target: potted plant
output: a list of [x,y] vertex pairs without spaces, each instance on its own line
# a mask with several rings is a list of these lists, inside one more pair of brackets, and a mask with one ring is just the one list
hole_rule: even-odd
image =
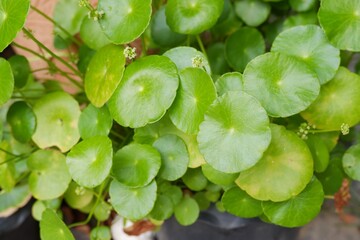
[[[95,5],[86,0],[59,0],[53,18],[31,5],[29,0],[0,0],[0,52],[11,44],[47,62],[46,72],[61,74],[73,87],[70,95],[57,81],[38,81],[33,73],[44,69],[31,69],[27,57],[16,55],[8,59],[0,58],[0,188],[0,213],[7,217],[32,197],[37,200],[32,207],[33,216],[40,222],[41,240],[74,239],[70,229],[85,225],[91,227],[90,239],[111,239],[110,227],[114,212],[136,224],[126,232],[136,234],[154,228],[173,216],[183,226],[194,224],[201,211],[211,206],[241,218],[258,218],[265,222],[289,228],[305,225],[319,214],[324,198],[332,198],[341,186],[343,179],[360,180],[360,150],[353,127],[360,122],[360,77],[349,69],[353,54],[360,50],[360,6],[357,0],[309,0],[303,1],[261,0],[167,0],[100,0]],[[56,54],[35,37],[32,31],[24,26],[30,8],[54,25],[56,48],[75,49],[65,56]],[[20,31],[42,51],[35,51],[12,41]],[[84,213],[85,220],[71,222],[67,217],[69,208]],[[337,200],[347,202],[345,194]]]

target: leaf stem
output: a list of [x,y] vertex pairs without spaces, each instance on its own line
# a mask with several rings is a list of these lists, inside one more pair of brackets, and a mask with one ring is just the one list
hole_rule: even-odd
[[327,199],[334,199],[334,196],[330,195],[325,195],[324,198]]
[[110,133],[116,137],[124,141],[124,140],[127,138],[118,133],[113,130],[111,130]]
[[102,196],[102,194],[107,182],[107,179],[103,181],[103,182],[100,186],[99,192],[95,203],[90,212],[88,216],[84,221],[78,222],[68,225],[68,228],[72,228],[78,226],[84,225],[90,222],[91,219],[97,206],[98,206],[100,199]]
[[207,59],[208,59],[207,54],[202,41],[200,36],[198,35],[196,35],[196,38],[199,46],[202,52],[206,58]]
[[19,157],[19,155],[17,155],[2,148],[0,148],[0,152],[1,151],[7,154],[8,155],[14,156],[15,157]]
[[80,41],[75,38],[75,37],[59,24],[50,17],[43,12],[37,8],[35,6],[31,5],[31,9],[38,13],[39,14],[52,23],[67,35],[76,45],[80,47],[82,45]]
[[75,73],[77,75],[80,77],[82,77],[82,74],[76,69],[62,58],[58,56],[54,53],[37,39],[32,33],[25,28],[23,28],[23,32],[41,48],[51,55],[52,57],[56,59],[62,63]]

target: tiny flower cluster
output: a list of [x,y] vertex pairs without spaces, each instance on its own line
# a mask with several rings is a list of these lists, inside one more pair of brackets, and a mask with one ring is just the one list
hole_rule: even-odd
[[204,67],[204,61],[203,57],[202,57],[199,55],[198,55],[191,59],[192,61],[192,66],[195,67],[200,68]]
[[104,12],[103,10],[97,11],[99,10],[93,10],[88,12],[88,16],[89,18],[95,20],[93,21],[97,21],[103,17],[105,13]]
[[135,47],[133,48],[128,46],[124,49],[124,53],[123,51],[125,57],[130,60],[134,59],[137,55],[136,53],[136,49]]
[[311,125],[305,122],[303,123],[299,126],[299,130],[298,130],[297,134],[301,139],[306,140],[308,137],[308,135],[311,129],[315,129],[316,127],[315,125]]
[[345,135],[349,134],[350,130],[350,128],[348,124],[344,123],[343,123],[340,128],[342,134]]

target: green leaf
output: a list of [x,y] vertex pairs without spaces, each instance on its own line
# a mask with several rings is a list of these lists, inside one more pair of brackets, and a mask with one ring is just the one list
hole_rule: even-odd
[[338,192],[342,185],[343,179],[347,177],[344,172],[343,170],[342,161],[342,157],[334,157],[330,159],[329,165],[325,171],[316,175],[318,179],[321,183],[323,187],[324,191],[326,195],[333,195],[337,192]]
[[175,206],[181,201],[183,194],[183,193],[180,187],[172,185],[168,182],[165,182],[165,184],[161,183],[159,183],[158,192],[163,195],[166,196],[172,201],[173,205],[174,206]]
[[199,147],[201,152],[204,156],[207,163],[217,170],[227,173],[234,173],[242,171],[251,167],[256,164],[270,143],[271,135],[268,116],[263,108],[257,100],[253,97],[244,92],[238,91],[231,91],[218,98],[209,108],[205,116],[205,120],[201,123],[199,133],[197,139],[199,143]]
[[18,208],[24,206],[31,197],[31,193],[30,195],[28,184],[23,184],[25,185],[19,185],[14,187],[10,192],[2,191],[1,190],[0,197],[0,217],[6,217],[10,215],[15,212]]
[[317,172],[324,172],[328,166],[329,164],[329,157],[330,159],[329,151],[326,145],[322,139],[316,135],[309,135],[306,141],[307,144],[312,155],[314,162],[314,170]]
[[143,218],[149,214],[153,208],[157,197],[156,193],[157,189],[157,186],[155,181],[144,187],[136,188],[129,188],[123,185],[117,181],[113,180],[110,185],[110,189],[109,191],[111,203],[116,211],[119,215],[132,220],[138,220]]
[[195,135],[190,135],[183,132],[176,128],[170,120],[167,115],[159,121],[153,124],[148,125],[142,128],[135,129],[135,133],[134,138],[136,142],[142,143],[153,144],[153,142],[161,136],[169,134],[173,134],[179,136],[184,142],[187,148],[189,156],[189,163],[188,167],[195,168],[200,166],[205,163],[205,161],[202,154],[200,153],[198,143]]
[[308,11],[312,9],[317,5],[318,1],[319,0],[289,0],[290,5],[295,11],[302,12]]
[[31,172],[29,179],[29,187],[31,192],[34,197],[40,200],[44,200],[51,199],[59,197],[66,191],[71,180],[71,177],[67,168],[65,156],[59,152],[54,150],[38,150],[32,154],[29,158],[27,162],[28,167]]
[[218,95],[221,96],[229,91],[243,91],[243,77],[241,73],[237,72],[229,72],[219,77],[215,84],[217,91]]
[[[0,0],[0,32],[1,32],[0,37],[0,53],[11,43],[18,33],[22,28],[24,24],[29,10],[30,4],[30,0],[16,0],[18,1],[10,0]],[[3,72],[0,66],[0,72],[4,73]],[[1,100],[0,103],[1,106]]]
[[272,223],[285,227],[297,227],[302,226],[308,223],[319,214],[322,204],[324,200],[324,194],[321,183],[315,178],[314,178],[299,195],[293,197],[287,201],[281,202],[263,202],[263,209],[266,216]]
[[306,63],[317,75],[321,84],[323,84],[331,80],[334,76],[340,64],[340,51],[331,45],[328,41],[322,29],[315,25],[307,25],[305,26],[298,26],[282,32],[278,36],[273,43],[271,51],[273,52],[277,52],[292,56]]
[[103,32],[98,21],[94,21],[93,19],[86,17],[85,17],[81,23],[80,32],[81,39],[83,40],[86,45],[95,50],[99,50],[103,47],[111,43],[111,42],[106,36]]
[[100,108],[97,108],[90,103],[83,111],[80,116],[78,126],[81,138],[85,139],[97,136],[107,136],[109,133],[113,123],[112,118],[108,109],[106,105]]
[[[0,70],[1,74],[0,83],[0,106],[7,102],[10,99],[13,92],[14,86],[14,78],[10,64],[5,59],[1,58],[0,59]],[[0,2],[0,14],[1,12],[1,3],[3,2]],[[0,38],[0,45],[1,43],[1,37]],[[0,24],[0,30],[1,28],[1,22]],[[0,35],[2,36],[3,34]]]
[[175,207],[174,212],[175,217],[178,222],[183,226],[187,226],[192,224],[198,219],[200,210],[198,205],[196,201],[192,198],[189,196],[185,195],[179,204]]
[[244,72],[244,88],[247,93],[257,98],[270,116],[277,117],[288,117],[306,109],[317,97],[319,95],[320,87],[319,81],[315,73],[304,63],[293,57],[278,53],[267,53],[252,60],[247,66]]
[[195,168],[193,169],[189,168],[186,173],[182,178],[183,181],[188,188],[194,191],[200,191],[206,188],[208,182],[206,178],[203,174],[201,170],[201,168]]
[[202,164],[202,171],[206,178],[210,181],[218,185],[224,186],[228,186],[233,184],[239,175],[240,174],[236,173],[231,174],[222,172],[215,169],[208,164],[204,164],[203,166]]
[[107,45],[99,50],[92,58],[88,66],[87,71],[85,77],[85,91],[87,96],[91,102],[94,106],[99,107],[103,106],[110,98],[113,94],[116,88],[119,84],[123,76],[124,71],[125,67],[125,57],[123,53],[124,49],[122,46],[111,45]]
[[75,240],[75,239],[68,227],[65,224],[52,209],[48,209],[43,212],[42,218],[40,222],[40,232],[41,240],[54,240],[52,239],[61,240]]
[[113,152],[111,140],[105,136],[99,136],[87,139],[86,139],[74,146],[68,154],[66,160],[70,173],[75,182],[84,187],[92,188],[101,184],[106,178],[109,175],[112,165]]
[[64,198],[67,204],[72,208],[76,209],[80,209],[91,203],[93,199],[94,195],[92,191],[85,188],[72,181],[69,185],[69,186],[64,195]]
[[159,138],[153,143],[153,147],[157,149],[161,155],[161,166],[158,175],[160,177],[167,180],[172,181],[176,180],[184,175],[187,169],[189,161],[188,151],[184,142],[180,137],[170,134],[172,135],[165,135]]
[[31,72],[29,61],[24,56],[20,55],[15,55],[8,59],[9,64],[10,63],[12,71],[14,76],[15,86],[18,88],[23,88],[27,83],[29,76]]
[[80,137],[78,129],[78,120],[81,112],[77,101],[68,94],[64,92],[53,92],[42,97],[36,101],[33,108],[37,121],[37,126],[32,138],[35,143],[42,149],[54,146],[58,147],[63,152],[70,150],[78,141]]
[[200,210],[205,210],[209,208],[211,203],[207,198],[205,192],[201,191],[203,192],[197,192],[192,196],[196,201],[198,205]]
[[122,44],[131,42],[140,36],[145,30],[149,24],[151,17],[152,9],[151,4],[151,0],[124,0],[120,1],[116,0],[99,0],[98,7],[99,11],[104,11],[104,16],[99,20],[101,27],[103,31],[111,41],[117,44]]
[[318,14],[319,21],[327,36],[331,43],[336,47],[342,50],[355,51],[360,51],[360,34],[358,30],[360,27],[360,2],[357,0],[345,0],[341,1],[333,0],[322,0],[320,8]]
[[96,52],[97,51],[93,50],[86,45],[84,44],[79,48],[78,55],[79,61],[78,59],[77,66],[78,68],[81,73],[85,74],[87,70],[87,68],[89,64]]
[[311,12],[298,13],[300,14],[293,15],[287,18],[283,23],[283,29],[281,30],[284,30],[292,28],[296,26],[299,26],[311,24],[314,25],[314,24],[318,24],[317,12],[313,11],[309,11]]
[[227,190],[224,194],[221,200],[226,211],[236,216],[244,218],[251,218],[259,216],[263,213],[261,202],[251,197],[245,192],[238,187],[236,186]]
[[238,17],[240,17],[248,26],[252,26],[254,27],[258,26],[263,23],[267,19],[270,14],[271,6],[267,3],[265,3],[258,0],[244,0],[242,1],[236,1],[235,4],[235,11]]
[[254,58],[264,53],[265,51],[265,42],[260,32],[256,28],[244,27],[238,30],[231,35],[226,41],[225,46],[225,55],[228,62],[231,67],[237,71],[243,72],[247,64]]
[[181,46],[179,47],[173,48],[165,52],[163,55],[164,56],[168,57],[171,61],[175,63],[177,67],[179,72],[186,68],[191,67],[193,67],[192,60],[193,58],[198,57],[202,58],[203,60],[203,65],[206,70],[207,74],[211,74],[211,71],[209,63],[207,59],[203,53],[191,47]]
[[195,134],[198,132],[200,123],[204,120],[204,116],[205,112],[213,101],[216,99],[216,90],[213,82],[209,75],[203,70],[199,68],[186,68],[180,72],[180,86],[174,102],[169,111],[170,118],[176,127],[185,132],[191,134]]
[[106,202],[102,200],[101,200],[99,204],[95,206],[94,214],[95,218],[99,221],[105,221],[109,219],[111,213],[112,207],[111,205]]
[[347,69],[341,66],[334,78],[326,84],[322,86],[319,97],[316,100],[308,109],[301,113],[301,116],[311,124],[316,126],[316,128],[334,130],[340,130],[343,123],[348,124],[350,127],[356,125],[360,120],[360,97],[359,93],[360,89],[360,76],[351,72]]
[[149,216],[153,219],[160,221],[166,220],[166,219],[170,218],[173,213],[174,209],[174,206],[171,199],[168,196],[164,195],[158,195],[153,209],[152,210]]
[[99,226],[92,229],[90,235],[90,240],[111,240],[111,236],[112,237],[110,228],[107,226]]
[[[0,188],[4,190],[2,191],[9,192],[15,187],[16,183],[16,178],[15,176],[16,172],[15,165],[13,161],[9,161],[13,156],[9,155],[5,152],[4,151],[0,151]],[[8,152],[12,152],[9,142],[4,140],[5,141],[0,142],[0,148]]]
[[13,136],[16,140],[20,142],[25,143],[30,141],[35,131],[36,123],[36,118],[34,113],[32,109],[25,103],[27,102],[20,101],[12,104],[7,113],[7,121],[11,127]]
[[112,172],[115,179],[120,183],[128,187],[134,188],[139,187],[143,187],[147,185],[154,179],[158,172],[160,168],[161,164],[161,157],[158,151],[152,146],[143,144],[134,143],[125,146],[116,153],[114,157],[113,162]]
[[[79,0],[61,0],[57,2],[54,11],[54,18],[53,16],[54,21],[61,25],[66,31],[72,35],[74,35],[79,32],[82,21],[83,18],[87,15],[88,11],[85,7],[79,7]],[[59,28],[55,25],[54,30],[55,34],[63,41],[68,42],[69,36]]]
[[269,148],[266,150],[261,159],[255,166],[245,171],[241,172],[239,177],[236,181],[237,184],[251,196],[256,199],[264,201],[269,200],[276,202],[283,201],[295,196],[301,192],[304,189],[311,179],[313,174],[313,162],[311,154],[306,144],[293,132],[288,131],[284,127],[272,124],[271,129],[272,139]]
[[176,65],[165,56],[150,56],[144,57],[130,64],[126,69],[123,78],[109,102],[109,109],[113,117],[120,125],[135,128],[145,126],[146,124],[158,121],[165,113],[174,101],[179,83]]
[[44,201],[37,200],[32,206],[32,210],[31,208],[33,218],[38,221],[39,221],[42,219],[42,215],[44,211],[48,208],[53,210],[57,210],[60,206],[61,205],[61,201],[59,198],[55,198],[50,200]]
[[350,147],[345,153],[342,159],[343,167],[344,170],[347,175],[351,178],[355,180],[360,181],[360,144],[358,144]]
[[222,0],[214,0],[210,1],[204,0],[168,0],[166,7],[166,16],[167,22],[171,29],[176,32],[184,34],[198,34],[208,29],[214,25],[217,21],[221,14],[223,9],[224,1]]
[[230,68],[225,58],[225,44],[221,42],[217,42],[207,47],[206,51],[209,59],[210,66],[212,70],[213,76],[220,75],[229,71],[230,71]]
[[157,10],[152,18],[151,27],[151,36],[154,42],[160,46],[163,47],[171,47],[176,46],[186,41],[186,35],[181,34],[173,32],[167,24],[166,22],[165,7],[162,7],[158,10]]

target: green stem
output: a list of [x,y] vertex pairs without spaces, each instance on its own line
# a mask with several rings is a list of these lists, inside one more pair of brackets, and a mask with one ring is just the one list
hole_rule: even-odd
[[341,130],[335,129],[325,129],[321,130],[308,130],[309,133],[314,133],[312,134],[321,133],[334,132],[338,132]]
[[116,137],[124,141],[124,140],[127,138],[119,134],[113,130],[111,130],[110,133]]
[[52,62],[48,59],[42,55],[34,51],[33,50],[18,44],[14,42],[12,44],[18,48],[22,49],[30,53],[31,53],[36,56],[45,61],[50,67],[49,69],[53,68],[59,73],[63,76],[65,77],[72,83],[80,89],[82,90],[83,88],[81,84],[76,80],[72,78],[65,72],[59,68]]
[[202,52],[206,58],[207,59],[208,59],[207,54],[202,41],[199,35],[196,35],[196,38],[200,48]]
[[82,74],[76,69],[62,58],[58,56],[54,53],[48,48],[43,44],[36,38],[32,35],[30,31],[29,31],[25,28],[23,28],[23,32],[41,48],[43,49],[54,58],[61,62],[62,63],[75,73],[77,75],[80,77],[82,77]]
[[19,157],[19,155],[17,155],[2,148],[0,148],[0,152],[1,151],[7,154],[15,157]]
[[34,6],[31,6],[32,11],[33,10],[42,16],[46,19],[51,22],[62,31],[78,46],[80,47],[82,45],[80,41],[75,38],[75,37],[59,24],[43,12]]
[[334,199],[334,196],[330,195],[325,195],[324,198],[327,199]]
[[75,223],[68,225],[69,228],[72,228],[78,226],[84,225],[90,222],[91,219],[94,213],[95,209],[99,203],[100,199],[102,196],[102,194],[107,182],[107,180],[104,180],[100,187],[100,188],[96,201],[89,214],[87,218],[83,221]]
[[190,34],[189,36],[188,34],[186,44],[188,46],[190,46],[191,38]]

